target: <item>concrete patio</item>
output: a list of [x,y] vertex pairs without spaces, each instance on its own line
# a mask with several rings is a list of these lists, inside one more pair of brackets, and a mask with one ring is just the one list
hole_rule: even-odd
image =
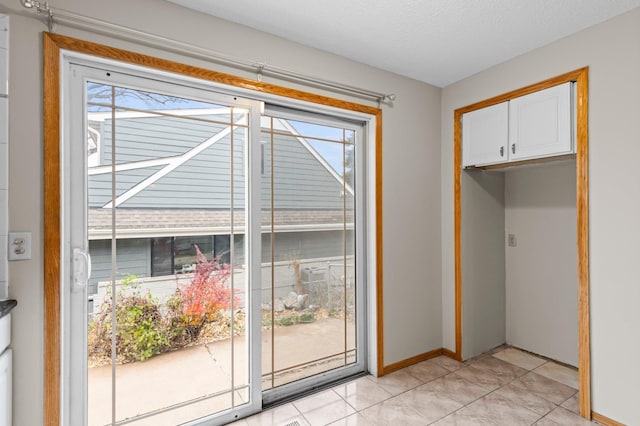
[[[222,392],[231,388],[232,365],[235,373],[233,378],[236,389],[246,382],[248,369],[245,363],[247,351],[245,336],[235,336],[233,347],[233,363],[231,339],[191,347],[156,356],[146,361],[116,366],[116,419],[119,421],[198,399],[207,396],[212,396],[194,403],[130,422],[138,426],[174,425],[220,411],[232,406],[232,394]],[[330,356],[344,352],[345,338],[345,323],[343,319],[325,318],[312,323],[275,328],[275,342],[274,385],[279,385],[344,365],[346,356]],[[111,421],[112,366],[89,368],[89,426],[108,425]],[[263,329],[262,340],[262,355],[263,389],[271,387],[271,375],[265,381],[265,374],[271,372],[271,329]],[[352,322],[347,322],[346,339],[349,350],[355,348],[355,328]],[[248,390],[237,390],[233,396],[233,405],[240,405],[248,400]],[[313,359],[321,361],[297,368],[292,367],[307,363]],[[354,359],[350,355],[349,363]]]

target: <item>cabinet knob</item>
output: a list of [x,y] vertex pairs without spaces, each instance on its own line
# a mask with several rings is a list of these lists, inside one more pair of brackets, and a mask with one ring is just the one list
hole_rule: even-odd
[[512,153],[515,154],[516,150],[516,145],[514,144],[512,144],[511,149],[512,149]]
[[500,149],[500,156],[503,157],[504,155],[504,146],[501,146]]

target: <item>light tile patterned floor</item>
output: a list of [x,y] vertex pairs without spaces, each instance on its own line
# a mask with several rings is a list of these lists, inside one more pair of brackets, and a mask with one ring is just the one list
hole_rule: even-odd
[[235,423],[240,426],[267,425],[281,426],[290,425],[310,426],[323,425],[409,425],[466,426],[487,425],[498,426],[535,425],[540,426],[598,424],[578,417],[577,370],[554,363],[514,348],[506,346],[462,363],[443,356],[414,365],[380,378],[366,376],[321,392],[272,409]]

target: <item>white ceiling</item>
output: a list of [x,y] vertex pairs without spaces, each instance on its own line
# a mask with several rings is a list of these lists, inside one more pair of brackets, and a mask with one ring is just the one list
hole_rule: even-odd
[[307,45],[343,56],[369,65],[442,87],[512,58],[639,6],[640,0],[315,0],[240,0],[222,1],[200,0],[168,0],[174,3]]

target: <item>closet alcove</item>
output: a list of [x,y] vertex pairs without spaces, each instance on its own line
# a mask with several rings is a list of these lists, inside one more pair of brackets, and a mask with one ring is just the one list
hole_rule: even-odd
[[584,68],[455,110],[454,118],[455,204],[455,268],[456,356],[461,360],[468,359],[504,343],[579,368],[580,411],[582,416],[590,417],[588,251],[588,69]]

